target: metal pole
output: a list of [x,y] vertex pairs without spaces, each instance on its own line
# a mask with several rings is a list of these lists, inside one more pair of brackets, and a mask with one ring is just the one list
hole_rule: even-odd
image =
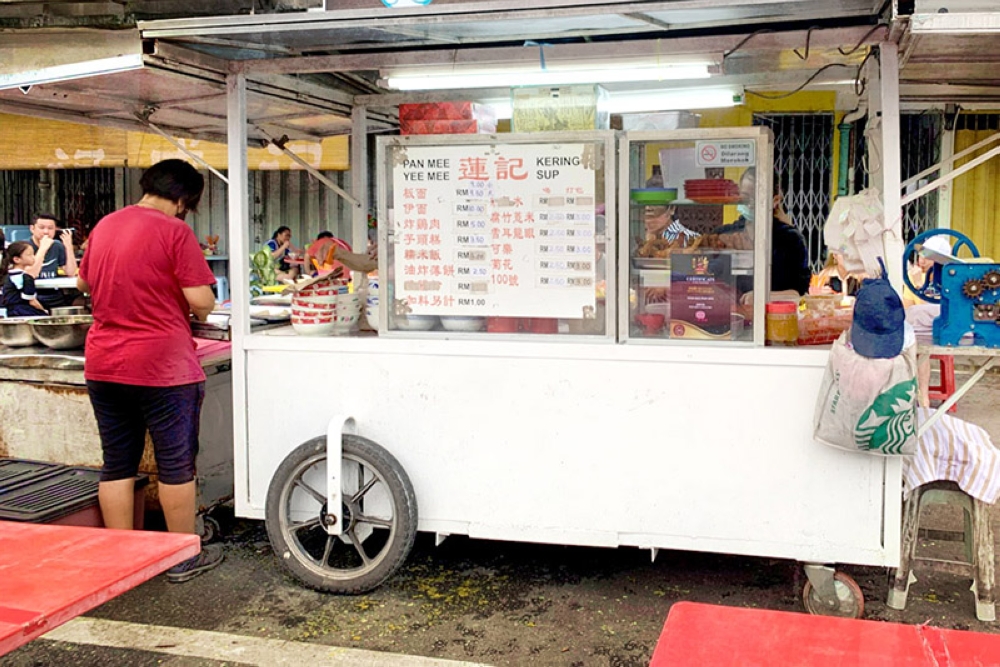
[[887,221],[891,221],[893,229],[883,234],[884,254],[888,277],[896,289],[900,289],[904,270],[902,257],[904,249],[902,223],[902,204],[900,194],[901,168],[900,157],[900,132],[898,46],[890,42],[883,42],[880,46],[877,90],[878,104],[873,110],[881,113],[881,128],[879,144],[881,159],[880,179],[876,181],[881,188],[884,200],[884,215]]
[[231,315],[234,460],[234,495],[237,513],[244,517],[249,511],[249,478],[247,408],[247,363],[245,347],[247,338],[250,334],[249,307],[249,201],[246,110],[246,75],[237,67],[226,77],[227,103],[227,144],[229,173],[232,177],[228,184],[228,220],[232,311]]
[[945,166],[983,147],[1000,139],[1000,133],[996,133],[985,139],[969,147],[958,153],[951,156],[915,175],[901,184],[901,188],[904,189],[910,185],[917,182],[925,176],[936,171]]
[[201,158],[180,143],[160,128],[147,120],[142,120],[146,126],[165,139],[179,150],[196,162],[221,179],[225,183],[229,184],[229,179],[224,175]]
[[992,149],[986,153],[957,168],[923,187],[904,197],[901,201],[903,206],[931,191],[936,189],[961,175],[985,162],[1000,153],[1000,146]]
[[314,167],[286,147],[287,138],[276,139],[268,137],[270,143],[280,150],[291,159],[302,167],[307,172],[354,206],[360,207],[361,203]]
[[[367,202],[369,190],[368,176],[369,172],[368,155],[367,106],[355,106],[352,110],[352,130],[350,148],[351,188],[360,199]],[[359,250],[367,246],[367,207],[359,207],[354,210],[352,220],[352,242],[355,248]],[[379,225],[388,224],[388,221],[379,221]],[[380,252],[386,252],[385,248]]]

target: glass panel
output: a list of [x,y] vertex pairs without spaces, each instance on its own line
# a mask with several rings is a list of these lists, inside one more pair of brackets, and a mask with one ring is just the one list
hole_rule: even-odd
[[754,209],[754,181],[743,176],[757,164],[756,139],[723,139],[630,142],[628,185],[629,189],[629,336],[635,338],[717,341],[752,341],[753,303],[741,304],[741,300],[752,299],[754,268],[753,226],[747,224],[745,215]]
[[604,297],[608,264],[605,216],[605,142],[599,141],[489,143],[470,141],[462,143],[441,138],[439,144],[412,142],[385,145],[385,178],[389,228],[384,267],[389,273],[381,285],[386,294],[384,331],[435,331],[498,334],[549,334],[606,335],[607,311]]

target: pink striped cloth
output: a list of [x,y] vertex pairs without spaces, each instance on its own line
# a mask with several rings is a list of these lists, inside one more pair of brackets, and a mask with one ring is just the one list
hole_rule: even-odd
[[[995,448],[988,433],[980,427],[960,419],[945,414],[929,428],[919,439],[916,453],[910,457],[904,457],[903,467],[904,499],[917,487],[933,481],[944,480],[956,482],[961,489],[971,496],[990,504],[995,503],[1000,496],[1000,451]],[[933,409],[917,408],[917,428],[933,414]]]

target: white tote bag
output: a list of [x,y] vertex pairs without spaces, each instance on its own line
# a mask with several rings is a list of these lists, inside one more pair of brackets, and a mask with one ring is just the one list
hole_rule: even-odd
[[847,343],[848,332],[844,332],[832,347],[814,413],[814,438],[820,442],[840,449],[886,455],[913,454],[916,449],[916,345],[910,345],[897,357],[886,359],[867,358],[854,352]]

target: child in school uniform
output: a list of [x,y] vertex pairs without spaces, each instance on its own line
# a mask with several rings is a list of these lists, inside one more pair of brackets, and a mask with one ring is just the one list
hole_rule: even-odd
[[31,275],[25,272],[25,268],[33,266],[34,260],[34,250],[28,242],[19,241],[13,243],[6,249],[0,267],[0,284],[2,288],[0,295],[0,307],[6,308],[6,317],[24,317],[48,315],[37,298],[34,279]]

